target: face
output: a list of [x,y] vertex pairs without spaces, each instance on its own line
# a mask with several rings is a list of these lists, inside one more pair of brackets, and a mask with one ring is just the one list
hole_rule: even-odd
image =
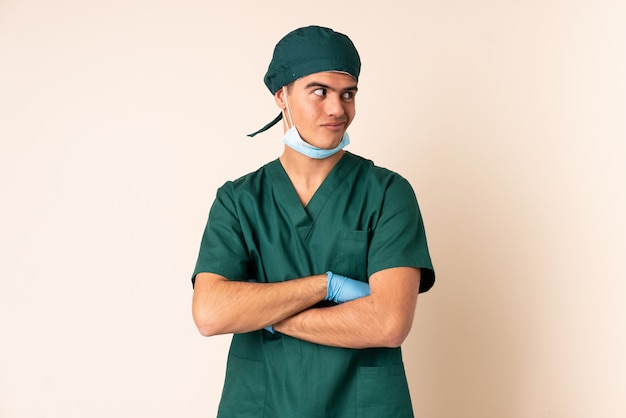
[[353,77],[345,73],[331,72],[323,72],[309,75],[297,80],[287,88],[279,90],[275,96],[278,106],[285,111],[284,118],[288,128],[292,128],[286,108],[287,104],[293,121],[302,139],[314,146],[324,149],[331,149],[336,147],[340,142],[345,132],[355,116],[355,96],[357,92],[357,84]]

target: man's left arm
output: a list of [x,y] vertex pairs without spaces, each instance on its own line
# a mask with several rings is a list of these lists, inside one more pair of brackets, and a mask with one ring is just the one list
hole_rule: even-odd
[[323,345],[347,348],[399,347],[408,335],[412,325],[419,291],[420,277],[420,269],[411,267],[395,267],[376,272],[369,278],[370,295],[331,307],[308,309],[274,325],[274,330],[296,338]]

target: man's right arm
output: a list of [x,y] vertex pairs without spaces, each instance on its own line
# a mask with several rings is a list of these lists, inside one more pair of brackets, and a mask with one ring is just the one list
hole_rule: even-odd
[[195,279],[192,306],[193,318],[201,334],[205,336],[232,333],[243,333],[258,330],[279,322],[300,312],[324,300],[327,295],[327,274],[322,274],[276,283],[264,283],[231,281],[224,277],[213,273],[199,273]]

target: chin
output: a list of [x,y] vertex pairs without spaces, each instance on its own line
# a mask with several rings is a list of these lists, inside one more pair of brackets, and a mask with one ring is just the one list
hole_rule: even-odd
[[323,142],[328,145],[325,147],[328,149],[332,149],[338,146],[341,142],[343,138],[344,133],[343,132],[339,135],[335,135],[327,140]]

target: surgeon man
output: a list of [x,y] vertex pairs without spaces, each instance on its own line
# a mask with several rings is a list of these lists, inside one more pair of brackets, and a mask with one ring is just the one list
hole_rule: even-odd
[[[264,80],[280,110],[279,116],[252,136],[283,120],[285,150],[279,158],[236,180],[225,183],[218,191],[205,228],[193,277],[193,317],[202,336],[233,333],[218,418],[308,418],[336,417],[399,418],[414,416],[400,348],[411,327],[419,293],[431,289],[435,277],[429,253],[423,223],[413,189],[403,177],[345,150],[350,141],[347,130],[354,118],[361,61],[352,41],[345,35],[324,27],[312,26],[295,29],[280,40],[276,46]],[[392,138],[375,138],[381,140],[393,143]]]

